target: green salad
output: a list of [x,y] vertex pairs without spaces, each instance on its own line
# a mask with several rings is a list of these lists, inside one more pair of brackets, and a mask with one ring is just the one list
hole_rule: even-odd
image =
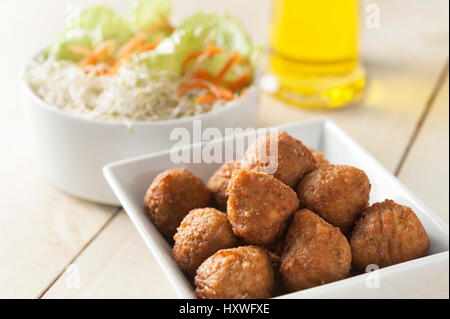
[[252,83],[260,51],[259,47],[254,45],[238,20],[226,14],[198,13],[185,18],[177,27],[171,21],[172,3],[166,0],[139,0],[134,3],[126,17],[104,6],[89,7],[80,12],[73,25],[64,29],[43,52],[30,63],[25,74],[26,80],[34,92],[46,102],[58,108],[92,118],[131,121],[154,121],[190,116],[226,107],[226,103],[245,94],[247,87]]

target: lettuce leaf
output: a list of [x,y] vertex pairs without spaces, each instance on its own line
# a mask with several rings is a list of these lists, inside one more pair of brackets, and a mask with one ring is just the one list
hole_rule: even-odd
[[250,37],[249,37],[238,20],[226,14],[217,15],[209,13],[199,13],[186,18],[179,27],[180,29],[187,28],[193,28],[198,30],[200,29],[206,31],[208,38],[216,45],[225,48],[230,51],[239,51],[244,57],[249,58],[253,47]]
[[[233,18],[226,14],[222,15],[200,13],[189,17],[184,20],[174,33],[162,41],[160,45],[153,51],[142,54],[140,58],[150,69],[165,70],[170,70],[179,75],[181,74],[181,66],[184,60],[192,53],[204,49],[209,41],[218,46],[225,48],[228,53],[219,54],[208,60],[205,64],[206,70],[216,75],[228,60],[230,51],[238,51],[255,66],[255,64],[259,57],[259,49],[253,45],[250,38],[237,19]],[[237,78],[244,72],[244,68],[239,65],[235,65],[227,75],[226,80],[232,80]]]
[[170,1],[166,0],[137,0],[133,5],[130,12],[130,21],[132,25],[138,28],[147,28],[161,21],[161,15],[168,17],[171,15],[172,9],[172,5]]
[[117,45],[123,45],[133,34],[131,24],[112,9],[102,6],[97,6],[95,7],[87,8],[80,13],[80,23],[79,28],[89,30],[100,30],[103,36],[101,40],[115,40]]
[[[248,68],[248,60],[255,68],[259,55],[260,49],[254,45],[238,20],[226,14],[219,15],[203,13],[199,13],[186,18],[176,30],[169,35],[168,30],[163,30],[150,35],[147,41],[153,42],[161,37],[165,37],[155,50],[142,53],[139,60],[147,65],[149,69],[170,70],[179,75],[182,73],[181,67],[184,60],[194,52],[204,49],[209,42],[217,46],[225,48],[226,52],[217,55],[207,60],[204,65],[207,71],[216,75],[228,61],[230,52],[238,50],[247,61],[244,65],[240,64],[234,66],[226,75],[226,80],[232,80],[237,78]],[[114,40],[117,49],[129,40],[138,30],[147,28],[161,21],[163,15],[167,17],[171,14],[172,8],[171,2],[167,0],[139,0],[131,7],[129,18],[124,18],[109,8],[102,6],[97,6],[85,9],[80,14],[78,24],[66,29],[56,37],[52,44],[47,49],[47,57],[59,60],[63,59],[77,62],[83,57],[69,50],[71,45],[81,45],[93,48],[103,41],[108,40]]]
[[[218,74],[228,61],[230,57],[229,53],[220,53],[210,58],[204,62],[203,66],[205,70],[211,74],[216,75]],[[241,76],[246,72],[251,60],[247,60],[242,63],[234,65],[226,74],[224,78],[225,81],[231,81],[235,80]]]
[[47,57],[53,58],[59,60],[63,59],[77,62],[82,57],[69,50],[70,45],[84,45],[92,48],[103,41],[108,40],[114,40],[117,47],[121,46],[133,36],[133,29],[131,25],[127,20],[123,18],[113,10],[103,6],[96,6],[85,9],[80,13],[78,23],[66,29],[60,34],[55,39],[49,47],[47,51]]
[[77,29],[70,29],[56,36],[54,40],[51,45],[47,48],[46,52],[46,58],[51,58],[57,60],[63,60],[78,61],[83,57],[69,50],[70,45],[79,45],[83,46],[92,47],[95,45],[96,39],[95,41],[96,36],[89,30]]
[[205,44],[206,34],[202,31],[198,32],[191,28],[187,28],[183,29],[177,29],[168,37],[161,42],[155,50],[143,53],[139,56],[139,61],[145,64],[149,69],[164,70],[168,70],[173,72],[179,76],[181,73],[181,66],[185,58],[190,54],[204,48]]

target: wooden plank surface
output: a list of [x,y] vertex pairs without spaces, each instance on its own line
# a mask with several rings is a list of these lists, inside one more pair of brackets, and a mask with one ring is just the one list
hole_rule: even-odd
[[[90,246],[86,248],[82,255],[74,261],[73,266],[66,271],[49,290],[43,298],[177,298],[166,277],[150,252],[124,212],[114,218],[108,226]],[[79,285],[72,285],[75,272],[79,272]]]
[[[53,35],[64,23],[68,7],[73,4],[88,5],[94,1],[84,0],[38,1],[13,0],[0,2],[0,12],[8,12],[4,19],[0,19],[0,36],[9,47],[1,46],[2,56],[7,63],[0,64],[0,86],[2,90],[3,103],[0,109],[0,148],[3,152],[0,174],[0,297],[37,297],[44,293],[44,297],[176,297],[162,272],[123,212],[113,217],[114,209],[85,202],[57,191],[40,178],[31,159],[22,111],[18,99],[17,75],[19,67],[32,53],[42,48]],[[414,132],[448,54],[448,1],[408,1],[408,9],[403,1],[370,1],[380,5],[381,28],[364,31],[363,57],[371,79],[365,102],[359,106],[332,112],[305,111],[285,104],[267,95],[262,96],[260,126],[274,125],[321,116],[331,117],[365,147],[391,171],[395,170]],[[266,39],[266,28],[270,14],[270,0],[174,0],[174,16],[176,20],[201,8],[207,11],[228,11],[239,18],[257,41],[264,44]],[[414,180],[414,171],[423,166],[408,157],[400,177],[412,187],[414,192],[428,203],[433,202],[448,216],[448,200],[438,204],[429,192]],[[80,275],[79,288],[70,287],[71,271],[61,274],[72,263]],[[416,142],[426,144],[411,148],[411,154],[423,154],[428,139],[419,134]],[[110,0],[107,4],[124,12],[129,3],[119,0]],[[428,174],[435,177],[436,185],[445,185],[445,180],[434,171]],[[435,136],[425,127],[443,124],[437,120],[424,126],[423,135]],[[448,153],[448,142],[446,153],[438,148],[429,151],[439,157]],[[40,18],[50,15],[49,20]]]
[[[432,101],[429,112],[424,120],[423,126],[418,129],[417,136],[413,142],[407,156],[406,160],[400,168],[398,177],[412,192],[416,194],[437,214],[445,221],[449,223],[449,103],[449,88],[448,63],[445,71],[445,81],[437,94],[436,99]],[[412,294],[412,298],[449,298],[449,268],[444,272],[436,275],[434,280],[427,284],[420,290]]]
[[25,136],[18,136],[12,141],[8,132],[15,132],[21,120],[19,117],[0,108],[0,117],[8,118],[8,122],[3,122],[0,137],[0,147],[4,150],[9,150],[7,156],[2,156],[2,164],[0,168],[0,195],[0,269],[0,298],[20,297],[29,298],[38,297],[71,260],[89,241],[99,230],[116,208],[100,206],[80,200],[59,191],[50,186],[39,176],[26,148],[17,145],[26,145]]
[[419,133],[415,142],[412,146],[407,159],[400,171],[399,178],[413,193],[420,194],[420,198],[435,212],[444,220],[449,223],[449,114],[449,90],[448,69],[447,71],[447,78],[431,108],[429,113]]
[[[0,31],[2,58],[0,65],[0,83],[2,102],[0,109],[0,147],[1,151],[0,184],[0,298],[38,298],[72,260],[93,238],[117,208],[102,206],[80,200],[56,190],[40,177],[32,158],[24,112],[19,101],[20,94],[18,84],[20,66],[35,52],[41,49],[55,31],[62,28],[66,14],[64,3],[55,1],[0,1],[0,11],[2,15],[0,22]],[[54,13],[47,19],[41,19],[50,13]]]

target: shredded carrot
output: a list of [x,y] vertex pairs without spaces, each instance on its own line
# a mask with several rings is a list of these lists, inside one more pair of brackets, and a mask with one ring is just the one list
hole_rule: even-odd
[[104,64],[100,67],[102,68],[97,69],[96,72],[97,75],[105,75],[109,73],[111,69],[111,68],[108,64]]
[[[249,81],[251,76],[251,72],[248,68],[241,77],[233,81],[224,82],[224,78],[227,73],[235,64],[240,63],[243,59],[240,53],[236,51],[232,52],[228,60],[216,76],[201,68],[200,64],[202,63],[201,57],[205,58],[224,51],[223,48],[212,46],[209,42],[204,50],[197,51],[191,54],[183,61],[182,68],[184,68],[193,60],[197,60],[196,66],[194,66],[194,71],[191,78],[194,82],[188,82],[180,87],[179,95],[182,95],[187,89],[201,87],[209,90],[217,98],[231,100],[233,99],[233,93],[242,89]],[[208,94],[204,96],[198,97],[198,101],[206,101],[210,102],[213,98]],[[211,87],[217,92],[217,93],[212,92]],[[195,82],[195,80],[199,80],[200,82]],[[209,82],[209,86],[205,84]],[[225,85],[228,89],[224,88]]]
[[109,72],[110,75],[112,75],[116,74],[119,68],[125,63],[129,60],[131,53],[129,53],[116,60],[113,66]]
[[187,91],[191,89],[198,88],[202,88],[206,89],[210,91],[216,95],[218,95],[218,92],[212,92],[215,91],[213,85],[210,83],[206,81],[199,79],[192,79],[184,83],[179,86],[179,91],[178,95],[180,96],[184,94]]
[[151,43],[144,43],[144,40],[142,34],[139,34],[139,36],[133,38],[128,41],[119,51],[116,56],[116,59],[109,61],[112,67],[107,74],[113,75],[117,73],[118,69],[126,62],[130,60],[130,57],[133,52],[137,50],[144,51],[148,51],[152,50],[158,46],[162,39],[156,41]]
[[80,45],[70,45],[68,48],[68,50],[74,53],[81,55],[87,56],[91,54],[93,52],[89,47]]
[[225,76],[229,69],[237,63],[239,63],[242,59],[242,57],[239,52],[235,51],[234,51],[225,65],[216,77],[215,79],[215,83],[218,84],[220,84]]
[[207,89],[210,93],[196,98],[196,101],[200,103],[211,102],[218,99],[231,100],[233,99],[233,93],[231,90],[218,86],[206,81],[199,79],[192,79],[179,86],[179,96],[183,95],[187,91],[191,89],[198,88],[202,88]]
[[151,25],[151,26],[147,28],[146,33],[151,34],[159,31],[166,28],[167,29],[169,30],[169,33],[172,33],[175,29],[169,21],[167,17],[163,14],[160,13],[159,15],[161,19],[161,21]]
[[155,33],[159,31],[165,27],[166,26],[161,23],[157,23],[152,25],[146,30],[145,31],[147,34],[151,34]]
[[159,14],[162,21],[162,24],[166,26],[169,30],[171,34],[175,29],[170,22],[167,17],[167,16],[161,13]]
[[214,94],[212,93],[199,96],[195,99],[197,103],[204,103],[213,102],[217,100],[217,99],[232,100],[233,98],[233,94],[230,90],[220,87],[216,86],[215,89],[218,91],[219,95]]
[[201,56],[209,57],[222,52],[224,51],[224,49],[219,47],[213,46],[209,46],[209,45],[203,50],[197,51],[190,54],[182,63],[182,69],[185,69],[190,62],[200,57]]
[[225,82],[226,86],[233,91],[238,91],[244,87],[250,80],[251,75],[251,71],[248,69],[247,69],[242,76],[235,80],[227,82]]
[[95,65],[100,57],[100,56],[105,55],[110,55],[113,47],[114,47],[114,41],[110,40],[101,43],[97,45],[97,46],[92,52],[92,53],[86,56],[80,61],[80,65],[84,66],[91,65]]
[[196,78],[206,80],[211,82],[214,80],[214,76],[205,70],[201,68],[198,68],[194,74],[193,73],[193,78]]
[[99,54],[99,55],[102,54],[109,53],[112,49],[114,47],[115,43],[113,40],[108,40],[101,43],[94,49],[94,53]]
[[112,40],[105,41],[99,44],[93,49],[86,46],[78,45],[71,45],[68,49],[72,52],[81,55],[82,59],[78,62],[86,73],[91,72],[94,67],[98,64],[101,57],[105,56],[104,62],[104,66],[100,67],[96,69],[96,74],[115,74],[120,67],[127,61],[130,59],[131,54],[135,51],[149,51],[155,49],[164,38],[164,37],[150,43],[146,43],[145,39],[149,34],[164,28],[168,29],[171,33],[175,30],[166,16],[160,13],[161,22],[155,24],[146,31],[139,31],[120,48],[115,55],[113,54],[115,42]]
[[143,32],[139,32],[120,48],[116,55],[117,60],[121,59],[123,57],[128,55],[132,52],[144,42],[144,36]]
[[233,98],[233,92],[230,90],[219,86],[215,86],[216,89],[218,90],[220,98],[227,100],[232,100]]
[[87,65],[83,66],[83,69],[86,74],[90,73],[95,67],[95,74],[98,75],[104,75],[109,73],[111,68],[108,64],[104,63],[103,63],[96,66],[94,65]]
[[163,39],[160,39],[151,43],[142,43],[139,47],[138,45],[137,50],[144,51],[150,51],[156,48],[162,40]]
[[217,100],[217,96],[216,96],[213,94],[207,94],[205,95],[196,97],[195,100],[198,103],[209,103],[213,102]]

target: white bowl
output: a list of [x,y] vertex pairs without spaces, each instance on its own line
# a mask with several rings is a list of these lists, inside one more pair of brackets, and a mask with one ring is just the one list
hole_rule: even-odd
[[[430,248],[428,256],[381,269],[377,272],[360,275],[321,286],[281,296],[285,298],[402,298],[410,296],[416,290],[449,267],[449,238],[448,225],[433,213],[388,171],[360,146],[331,121],[321,119],[282,126],[278,128],[285,131],[306,144],[324,153],[331,163],[352,165],[364,170],[372,183],[371,203],[381,201],[388,198],[412,208],[424,226],[430,238]],[[107,165],[104,169],[105,176],[127,213],[170,281],[180,298],[195,298],[192,285],[183,274],[172,257],[171,248],[147,217],[143,205],[144,194],[155,176],[165,169],[176,167],[185,167],[201,178],[206,181],[221,164],[207,164],[203,163],[176,165],[170,161],[170,152],[164,151]],[[237,141],[245,139],[245,135],[234,136],[212,142],[226,147],[233,138]],[[202,146],[198,144],[188,147],[192,152]],[[379,287],[375,288],[374,276],[379,276]]]
[[30,136],[34,150],[34,154],[42,175],[55,186],[66,192],[85,199],[105,204],[118,205],[119,203],[102,175],[102,167],[110,162],[170,148],[175,143],[169,139],[170,132],[175,128],[186,128],[192,134],[193,120],[200,120],[202,128],[214,127],[224,132],[224,128],[240,128],[256,127],[259,99],[257,87],[251,87],[242,98],[229,102],[227,106],[218,111],[180,119],[152,122],[135,122],[131,124],[132,131],[126,123],[86,119],[58,109],[48,104],[35,95],[22,76],[21,81],[21,97],[27,108],[30,128]]

